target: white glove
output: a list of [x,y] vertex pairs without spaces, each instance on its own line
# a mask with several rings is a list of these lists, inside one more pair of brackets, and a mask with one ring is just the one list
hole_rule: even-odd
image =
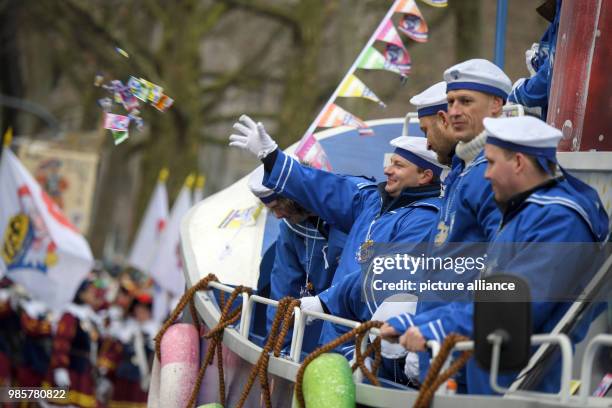
[[[300,309],[303,311],[312,311],[321,313],[325,313],[323,307],[317,295],[312,297],[304,297],[300,299]],[[311,316],[307,316],[306,320],[306,324],[309,325],[314,322],[316,318]]]
[[533,63],[534,58],[537,56],[539,49],[539,44],[534,42],[529,50],[528,48],[525,52],[525,58],[526,66],[530,74],[530,76],[534,76],[535,75],[537,71],[534,66]]
[[251,118],[246,115],[242,115],[237,122],[233,124],[233,129],[239,132],[238,134],[233,134],[229,136],[230,143],[228,144],[249,151],[261,159],[265,158],[270,153],[277,149],[277,144],[267,133],[262,123],[260,122],[256,124]]
[[71,383],[68,370],[64,368],[58,368],[53,371],[55,385],[62,387],[69,387]]

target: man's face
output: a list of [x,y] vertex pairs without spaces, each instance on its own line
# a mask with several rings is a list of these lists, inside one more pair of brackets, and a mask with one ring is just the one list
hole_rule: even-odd
[[305,212],[297,211],[296,206],[291,200],[285,199],[278,199],[265,204],[266,207],[274,214],[276,218],[281,219],[286,219],[292,223],[299,223],[304,221],[309,215]]
[[515,153],[508,155],[506,151],[494,145],[485,144],[485,157],[488,163],[485,174],[485,178],[490,181],[496,202],[505,203],[514,195],[520,192],[517,186],[517,162]]
[[497,117],[501,112],[501,98],[497,98],[481,92],[469,90],[452,90],[447,93],[448,109],[448,115],[453,135],[456,141],[468,142],[484,130],[483,121],[484,117]]
[[450,126],[447,120],[447,113],[441,110],[437,115],[426,116],[419,118],[420,129],[426,134],[428,145],[428,149],[433,151],[437,154],[437,158],[439,162],[446,165],[450,165],[451,161],[450,157],[456,143],[450,130]]
[[403,189],[407,187],[415,187],[419,186],[419,176],[418,167],[414,164],[402,157],[396,154],[393,154],[390,159],[389,165],[384,168],[384,173],[387,177],[387,182],[384,190],[392,197],[398,197]]

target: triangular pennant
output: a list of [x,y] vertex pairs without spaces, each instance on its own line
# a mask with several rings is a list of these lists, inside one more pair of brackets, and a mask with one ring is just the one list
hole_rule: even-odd
[[365,84],[354,75],[350,74],[341,85],[337,96],[348,97],[360,97],[368,99],[376,102],[383,107],[387,107]]
[[428,37],[428,27],[419,9],[414,0],[401,0],[397,5],[395,11],[404,14],[398,26],[398,29],[410,38],[418,42],[426,42]]
[[384,57],[388,64],[398,68],[403,76],[406,76],[411,70],[411,58],[406,48],[398,46],[390,43],[386,45]]
[[376,40],[396,45],[400,47],[404,47],[403,42],[391,20],[387,20],[385,24],[377,34]]
[[431,6],[436,7],[445,7],[449,4],[447,4],[447,0],[420,0],[423,2]]
[[308,163],[308,165],[314,168],[330,171],[333,170],[325,151],[321,145],[316,139],[312,133],[310,133],[302,138],[295,152],[297,157],[303,162]]
[[[359,61],[357,67],[361,69],[374,69],[385,70],[389,71],[394,72],[403,76],[408,72],[404,67],[401,67],[388,60],[374,47],[370,47],[363,55]],[[399,47],[392,45],[397,48]]]
[[373,135],[374,133],[364,121],[347,111],[335,104],[330,104],[322,115],[321,119],[317,125],[319,127],[328,127],[349,126],[358,128],[361,135]]

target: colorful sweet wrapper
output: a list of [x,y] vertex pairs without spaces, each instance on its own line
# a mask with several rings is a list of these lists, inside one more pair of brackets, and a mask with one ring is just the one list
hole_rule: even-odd
[[100,73],[97,73],[94,79],[94,86],[99,87],[101,86],[104,80],[104,76]]
[[173,105],[174,101],[173,99],[164,94],[157,103],[153,105],[156,109],[162,112],[164,112],[170,107]]
[[128,116],[119,115],[110,113],[105,113],[104,120],[104,128],[114,131],[127,131],[129,126],[130,120]]
[[97,102],[101,109],[105,112],[109,112],[111,111],[113,102],[111,98],[107,97],[106,97],[98,100]]
[[115,51],[121,55],[126,58],[129,58],[129,54],[124,50],[118,47],[115,47]]
[[125,131],[117,131],[111,130],[112,135],[114,140],[114,145],[118,145],[127,140],[129,135],[127,130]]
[[300,141],[295,153],[297,157],[302,161],[308,163],[311,167],[324,170],[331,171],[332,167],[322,146],[316,139],[313,134],[309,134]]

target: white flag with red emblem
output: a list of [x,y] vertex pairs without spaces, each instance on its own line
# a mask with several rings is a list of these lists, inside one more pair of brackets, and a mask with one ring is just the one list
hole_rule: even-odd
[[195,180],[194,176],[190,175],[186,180],[174,203],[169,215],[167,224],[162,232],[158,246],[150,269],[152,277],[159,286],[175,296],[184,293],[185,282],[182,265],[182,258],[180,248],[180,222],[182,218],[188,211],[192,204],[192,194],[191,190]]
[[90,271],[93,265],[93,256],[88,242],[70,222],[57,205],[44,191],[11,150],[5,147],[0,160],[0,239],[2,240],[0,248],[0,275],[4,274],[24,287],[32,297],[45,303],[52,308],[59,308],[72,300],[81,282]]
[[168,215],[168,197],[166,185],[166,180],[168,176],[168,170],[164,168],[160,172],[157,183],[150,200],[143,218],[141,222],[135,239],[128,258],[128,264],[136,268],[145,273],[150,274],[151,265],[158,246],[162,231],[167,223]]

